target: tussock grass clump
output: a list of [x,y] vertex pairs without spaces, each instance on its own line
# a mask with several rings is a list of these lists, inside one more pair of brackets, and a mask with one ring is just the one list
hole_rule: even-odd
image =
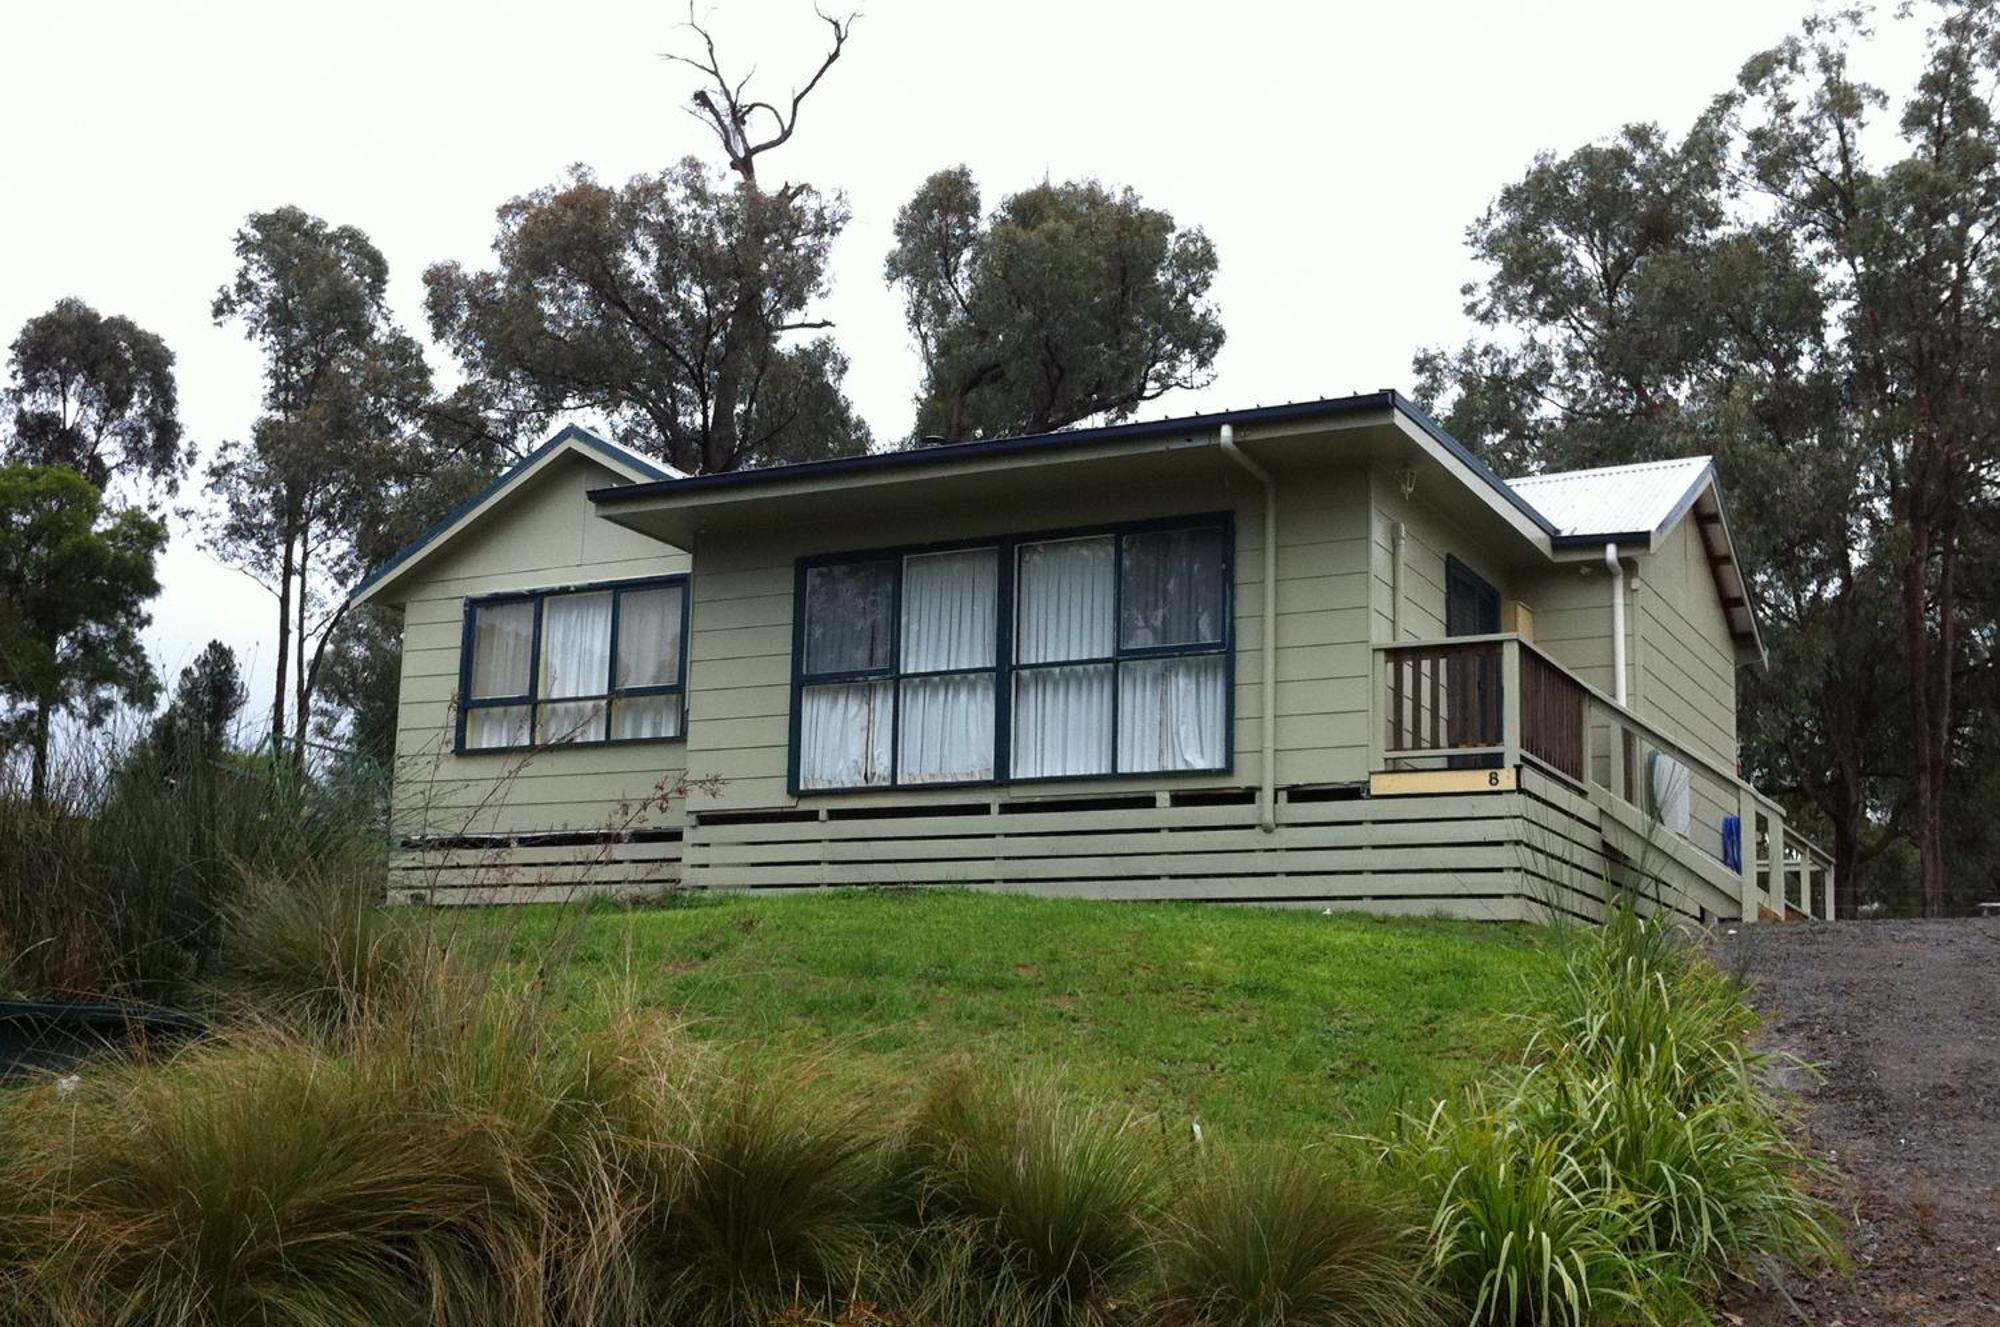
[[1364,1171],[1358,1175],[1319,1152],[1273,1147],[1239,1147],[1208,1156],[1194,1183],[1173,1207],[1162,1241],[1164,1304],[1184,1321],[1204,1327],[1415,1327],[1442,1322],[1443,1299],[1425,1283],[1423,1234],[1409,1209]]
[[54,777],[46,799],[39,805],[20,787],[0,777],[0,782],[0,944],[0,988],[38,995],[176,1001],[212,974],[230,911],[248,878],[288,878],[305,871],[380,884],[385,851],[379,810],[386,781],[381,772],[352,767],[317,775],[286,759],[223,752],[200,760],[169,760],[150,743],[82,751]]
[[534,1196],[523,1189],[503,1139],[481,1119],[414,1109],[399,1093],[398,1077],[365,1060],[327,1060],[303,1044],[273,1035],[245,1038],[157,1070],[128,1066],[80,1089],[50,1211],[57,1238],[43,1265],[43,1281],[84,1321],[163,1323],[292,1321],[353,1324],[507,1320],[507,1291],[535,1245]]
[[653,1286],[652,1309],[673,1321],[707,1326],[765,1320],[786,1306],[828,1306],[851,1296],[882,1234],[885,1203],[882,1130],[867,1122],[859,1103],[831,1084],[814,1064],[727,1065],[696,1078],[682,1107],[683,1133],[659,1139],[648,1155],[644,1212],[636,1230],[635,1253],[646,1263],[640,1278]]
[[374,887],[353,878],[307,871],[280,880],[267,877],[248,878],[227,910],[227,933],[220,952],[217,976],[229,1000],[259,1013],[322,1028],[337,1028],[361,1020],[369,1010],[391,1009],[414,995],[423,981],[446,961],[442,934],[428,913],[379,907]]
[[1106,1121],[1044,1079],[983,1074],[961,1067],[947,1073],[920,1106],[907,1138],[907,1178],[922,1224],[945,1231],[942,1243],[965,1270],[993,1280],[1022,1322],[1094,1321],[1138,1280],[1151,1248],[1150,1222],[1162,1191],[1159,1159],[1134,1120]]

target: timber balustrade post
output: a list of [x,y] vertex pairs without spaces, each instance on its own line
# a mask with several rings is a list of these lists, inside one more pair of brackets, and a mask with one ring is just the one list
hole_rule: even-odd
[[1502,722],[1503,768],[1514,769],[1521,763],[1522,740],[1522,712],[1523,706],[1521,641],[1511,637],[1502,642],[1500,698]]
[[1756,808],[1749,786],[1740,782],[1737,786],[1738,804],[1738,859],[1741,919],[1745,924],[1759,921],[1757,872]]

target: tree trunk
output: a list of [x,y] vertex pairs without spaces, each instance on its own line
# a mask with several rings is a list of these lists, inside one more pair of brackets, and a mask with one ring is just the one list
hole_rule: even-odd
[[298,564],[299,592],[295,606],[296,620],[295,645],[297,653],[295,675],[295,700],[293,724],[294,755],[302,763],[305,756],[305,742],[309,720],[312,689],[306,665],[308,634],[310,524],[301,528]]
[[51,709],[47,702],[38,702],[35,708],[34,731],[31,756],[31,802],[38,809],[47,805],[48,753],[50,741]]
[[291,599],[294,564],[294,543],[292,534],[287,531],[282,555],[280,581],[278,589],[278,629],[273,703],[271,718],[271,743],[274,757],[280,754],[286,731],[288,664],[291,651]]
[[[1939,667],[1929,626],[1929,571],[1933,548],[1933,532],[1920,513],[1913,512],[1910,524],[1911,545],[1903,571],[1901,588],[1904,625],[1909,661],[1914,746],[1915,840],[1919,852],[1922,912],[1925,917],[1943,917],[1945,904],[1944,875],[1943,803],[1949,723],[1937,679]],[[1922,499],[1913,493],[1910,500],[1913,507]]]
[[1844,814],[1835,818],[1833,822],[1834,917],[1843,920],[1852,920],[1858,917],[1859,901],[1858,868],[1861,860],[1859,826],[1861,816],[1857,813],[1851,816]]

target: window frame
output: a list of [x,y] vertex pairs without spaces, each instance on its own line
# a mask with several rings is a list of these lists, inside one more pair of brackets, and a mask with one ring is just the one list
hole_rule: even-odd
[[[786,790],[793,798],[915,792],[1108,780],[1204,778],[1233,771],[1235,762],[1236,638],[1235,602],[1236,518],[1232,510],[814,554],[795,561]],[[1193,769],[1118,771],[1121,726],[1120,666],[1129,660],[1217,656],[1224,660],[1223,752],[1218,765]],[[1024,545],[1107,536],[1113,539],[1112,653],[1106,657],[1019,664],[1014,657],[1019,608],[1017,589],[1019,552]],[[1219,528],[1222,535],[1223,632],[1220,641],[1125,648],[1122,629],[1125,535]],[[995,662],[989,667],[906,673],[901,669],[904,560],[912,556],[993,548],[996,555]],[[1011,774],[1014,676],[1017,672],[1096,665],[1112,666],[1111,771],[1092,773],[1018,776]],[[905,679],[985,674],[994,676],[994,775],[988,779],[901,781],[901,687]],[[890,779],[886,783],[833,788],[800,786],[802,695],[809,686],[890,682]],[[890,598],[890,663],[887,667],[807,675],[805,668],[807,583],[813,568],[891,561],[896,572]]]
[[[686,700],[691,600],[691,574],[683,573],[504,591],[468,597],[463,602],[457,709],[454,725],[454,755],[466,756],[686,742],[689,719]],[[612,604],[605,693],[541,698],[543,601],[569,595],[610,592]],[[680,587],[678,683],[615,687],[623,598],[627,593]],[[470,695],[477,613],[481,608],[528,602],[534,606],[526,692],[474,700]],[[679,697],[680,730],[671,736],[611,737],[611,705],[621,699],[639,699],[660,696]],[[534,738],[539,708],[546,703],[580,703],[604,701],[605,738],[541,743]],[[468,746],[466,742],[467,718],[474,709],[521,707],[528,707],[529,742],[498,746]]]

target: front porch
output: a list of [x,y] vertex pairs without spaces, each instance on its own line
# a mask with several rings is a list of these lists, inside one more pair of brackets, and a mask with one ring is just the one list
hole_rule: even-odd
[[1500,633],[1374,647],[1374,791],[1376,795],[1515,788],[1526,770],[1588,802],[1599,818],[1606,856],[1619,870],[1685,890],[1699,883],[1733,897],[1743,920],[1771,920],[1789,916],[1832,917],[1834,886],[1832,858],[1786,824],[1783,809],[1742,778],[1574,675],[1518,633]]

